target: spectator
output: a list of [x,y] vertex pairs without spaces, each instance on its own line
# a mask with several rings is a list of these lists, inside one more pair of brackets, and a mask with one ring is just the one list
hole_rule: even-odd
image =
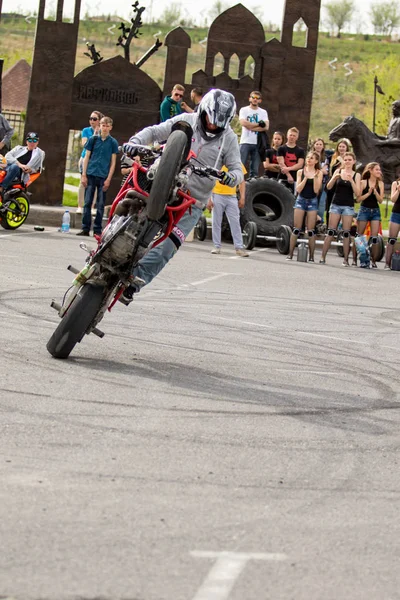
[[11,149],[11,140],[14,130],[9,123],[5,117],[0,113],[0,153],[4,155],[7,152]]
[[5,167],[6,175],[1,184],[0,189],[1,196],[12,186],[12,182],[16,179],[20,179],[25,183],[28,181],[30,174],[39,172],[43,164],[45,153],[38,147],[39,137],[37,133],[33,132],[29,132],[25,138],[26,142],[25,146],[18,145],[8,152],[5,157],[8,165]]
[[265,175],[270,178],[274,179],[278,179],[280,171],[280,167],[278,163],[277,156],[277,151],[280,146],[284,145],[285,141],[285,137],[283,133],[279,131],[275,131],[273,135],[272,142],[272,147],[266,151],[266,157],[263,163],[265,170]]
[[121,163],[120,163],[122,178],[121,183],[121,187],[123,186],[125,182],[132,170],[133,166],[134,160],[125,154],[121,157]]
[[294,193],[296,172],[304,167],[304,160],[305,154],[304,149],[298,146],[297,142],[299,135],[299,130],[295,127],[291,127],[287,133],[287,142],[279,148],[277,152],[278,156],[277,160],[281,170],[279,180],[284,182],[290,190]]
[[181,105],[183,97],[185,92],[185,88],[181,84],[176,84],[172,90],[171,95],[165,97],[160,106],[160,111],[161,121],[163,122],[177,115],[182,114],[183,110]]
[[391,188],[391,202],[394,202],[389,224],[389,229],[388,242],[386,247],[385,264],[385,269],[391,269],[391,261],[394,249],[400,229],[400,178],[399,178],[393,182]]
[[357,235],[363,235],[368,222],[370,222],[371,256],[371,264],[372,268],[377,268],[376,260],[378,247],[378,240],[379,230],[381,223],[381,215],[379,205],[383,202],[384,194],[384,184],[382,178],[382,173],[380,165],[376,162],[371,162],[366,165],[361,178],[360,195],[356,200],[361,203],[357,218]]
[[267,132],[269,128],[268,114],[266,110],[261,108],[262,96],[259,91],[252,91],[249,98],[249,105],[240,109],[239,116],[239,121],[242,127],[242,132],[240,142],[240,152],[242,163],[246,166],[249,160],[249,177],[258,177],[261,158],[259,154],[257,144],[258,132]]
[[[91,136],[99,134],[100,126],[100,119],[104,116],[101,112],[93,110],[89,118],[89,122],[90,126],[83,129],[81,133],[81,144],[83,148],[82,151],[78,166],[80,174],[82,174],[82,168],[83,160],[85,156],[86,152],[85,147],[86,143]],[[84,204],[85,189],[81,182],[78,189],[78,207],[76,213],[81,215]],[[94,197],[94,204],[95,206],[97,195],[97,190]]]
[[[245,188],[246,184],[243,180],[237,187],[240,195],[239,202],[235,193],[235,189],[219,182],[217,182],[212,192],[212,198],[208,201],[207,208],[212,211],[212,236],[214,248],[211,252],[213,254],[221,254],[221,226],[224,212],[228,220],[236,253],[239,257],[248,257],[249,255],[244,249],[240,221],[240,214],[239,209],[244,208],[245,200]],[[223,166],[221,170],[227,172],[227,167]],[[246,174],[246,170],[242,164],[243,173]]]
[[83,185],[86,189],[82,222],[82,230],[76,235],[88,236],[91,228],[91,210],[93,202],[95,190],[97,189],[97,209],[93,229],[95,234],[101,234],[106,192],[110,185],[112,176],[114,172],[116,163],[116,158],[118,151],[118,143],[110,134],[113,124],[113,120],[109,117],[103,116],[100,121],[100,135],[90,137],[85,146],[86,154],[84,159],[81,180]]
[[186,102],[182,101],[181,106],[184,111],[189,113],[196,112],[197,112],[198,107],[201,100],[204,94],[203,90],[199,87],[194,87],[191,91],[190,95],[191,99],[194,104],[194,109],[187,105]]
[[317,152],[320,158],[320,162],[321,170],[323,174],[322,186],[318,196],[318,215],[323,223],[325,213],[326,203],[326,191],[325,187],[329,178],[329,169],[331,157],[331,154],[327,153],[326,148],[325,141],[321,138],[317,138],[311,146],[310,151]]
[[[330,163],[329,173],[330,179],[337,169],[341,169],[344,165],[343,158],[345,153],[350,151],[351,147],[350,141],[345,138],[343,138],[338,141],[334,152],[331,158]],[[326,185],[326,222],[328,225],[330,208],[333,196],[335,192],[335,186],[329,189]]]
[[289,253],[286,258],[292,260],[298,237],[303,226],[304,217],[306,216],[306,222],[308,237],[309,262],[314,262],[315,240],[315,229],[317,217],[318,200],[318,196],[322,183],[322,173],[319,162],[319,153],[311,151],[307,154],[305,168],[297,170],[297,184],[296,189],[298,193],[294,207],[294,226],[290,241],[290,248]]
[[339,222],[342,221],[343,233],[343,267],[349,267],[348,261],[350,250],[350,232],[352,224],[354,212],[354,199],[360,195],[360,174],[355,172],[355,165],[356,161],[354,153],[350,152],[346,152],[343,157],[344,168],[340,169],[338,168],[327,184],[328,189],[335,187],[335,191],[330,208],[329,216],[328,231],[323,246],[320,264],[325,264],[327,254],[334,236],[336,235]]

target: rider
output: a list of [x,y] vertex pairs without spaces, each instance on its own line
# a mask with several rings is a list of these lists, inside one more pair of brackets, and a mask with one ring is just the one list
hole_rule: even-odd
[[[137,153],[136,145],[145,145],[166,140],[174,126],[180,122],[187,122],[193,130],[191,137],[191,149],[202,163],[220,170],[226,164],[227,170],[222,179],[223,184],[234,188],[243,181],[243,175],[237,136],[231,128],[230,123],[236,112],[236,104],[233,95],[220,89],[212,89],[202,98],[197,112],[179,115],[160,124],[148,127],[133,136],[128,143],[123,146],[124,153],[134,157]],[[134,284],[127,287],[121,297],[123,303],[128,304],[132,301],[134,293],[140,290],[142,286],[150,283],[174,255],[198,221],[211,193],[216,181],[193,174],[189,176],[188,186],[192,195],[197,201],[184,215],[169,237],[160,244],[149,251],[139,262],[134,271]]]
[[0,187],[0,194],[3,195],[12,185],[13,181],[17,178],[21,178],[24,183],[28,181],[30,174],[35,173],[40,171],[43,165],[45,154],[38,146],[39,140],[38,134],[34,132],[29,132],[25,137],[26,146],[17,145],[5,155],[7,165],[5,169],[6,175],[3,180]]

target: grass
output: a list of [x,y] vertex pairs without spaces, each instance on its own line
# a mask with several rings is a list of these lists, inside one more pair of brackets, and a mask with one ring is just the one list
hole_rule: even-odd
[[74,186],[79,187],[80,181],[80,179],[72,176],[66,176],[65,179],[64,183],[70,185]]
[[63,195],[63,200],[62,204],[65,206],[72,207],[77,207],[78,205],[78,195],[77,193],[66,190],[64,190]]

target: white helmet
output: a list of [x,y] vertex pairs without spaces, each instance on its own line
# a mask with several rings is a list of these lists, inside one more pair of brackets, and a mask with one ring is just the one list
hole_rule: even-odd
[[[206,139],[214,138],[222,134],[229,125],[236,113],[236,105],[234,97],[231,93],[218,89],[212,89],[203,97],[199,105],[198,114],[199,112],[199,123],[201,135]],[[216,126],[216,129],[210,129],[209,124]],[[208,123],[206,118],[208,116]]]

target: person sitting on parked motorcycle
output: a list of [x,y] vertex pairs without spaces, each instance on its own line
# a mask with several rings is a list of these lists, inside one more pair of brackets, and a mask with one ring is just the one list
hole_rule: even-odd
[[30,174],[39,172],[42,168],[45,155],[44,151],[38,147],[39,137],[37,133],[33,132],[29,132],[25,137],[26,146],[17,145],[4,156],[8,164],[5,169],[6,175],[1,183],[0,190],[2,196],[12,185],[15,179],[20,179],[25,183],[28,181]]
[[[221,183],[234,188],[244,180],[237,136],[231,128],[230,123],[236,112],[236,104],[233,95],[220,89],[212,89],[202,98],[197,112],[181,114],[158,125],[148,127],[133,136],[128,143],[123,145],[123,151],[132,157],[138,153],[135,145],[145,145],[166,140],[173,129],[190,126],[191,149],[197,155],[200,162],[220,170],[224,164],[228,168]],[[132,301],[134,293],[147,284],[163,269],[179,248],[186,237],[196,225],[206,205],[216,181],[193,174],[189,176],[188,185],[192,196],[197,200],[197,204],[188,209],[168,238],[152,249],[140,260],[133,273],[134,283],[126,288],[120,299],[126,305]]]

